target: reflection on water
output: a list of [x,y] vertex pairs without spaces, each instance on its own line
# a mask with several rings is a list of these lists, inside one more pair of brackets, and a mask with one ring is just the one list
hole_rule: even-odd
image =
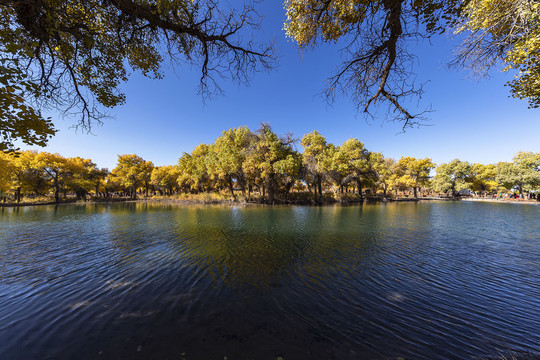
[[304,207],[180,207],[139,203],[7,208],[0,208],[0,359],[84,358],[199,359],[250,359],[385,359],[399,357],[411,359],[463,359],[495,355],[506,350],[540,352],[540,206],[443,202],[354,206]]

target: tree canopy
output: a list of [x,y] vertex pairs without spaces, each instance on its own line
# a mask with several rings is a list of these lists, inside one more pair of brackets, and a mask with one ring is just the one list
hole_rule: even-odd
[[[220,80],[224,78],[242,83],[248,82],[252,71],[272,68],[276,58],[271,44],[255,43],[249,33],[259,29],[260,18],[251,2],[238,9],[220,0],[66,0],[0,0],[0,150],[16,150],[16,140],[29,145],[44,145],[55,132],[53,123],[42,115],[42,111],[51,108],[76,117],[79,125],[88,128],[108,115],[106,110],[126,102],[121,86],[133,71],[158,79],[163,77],[163,62],[187,63],[201,70],[199,91],[203,94],[220,93]],[[515,78],[508,83],[512,96],[528,101],[532,108],[540,106],[540,2],[536,0],[284,0],[286,19],[285,31],[301,48],[341,40],[346,46],[342,49],[343,61],[329,79],[325,93],[330,101],[338,93],[348,94],[359,109],[368,113],[378,104],[388,104],[388,117],[401,120],[404,128],[418,123],[424,112],[411,112],[406,105],[411,96],[421,96],[424,88],[413,79],[415,56],[409,49],[410,40],[430,38],[443,32],[468,33],[454,65],[472,67],[475,72],[484,73],[496,64],[504,64],[504,70],[514,70]]]
[[[0,197],[20,202],[23,197],[49,196],[58,203],[61,197],[82,200],[92,193],[94,198],[128,197],[135,200],[138,195],[175,196],[179,194],[201,194],[218,193],[236,200],[241,193],[245,201],[260,201],[269,203],[297,201],[319,203],[330,201],[362,201],[365,196],[374,197],[402,196],[419,198],[438,192],[455,197],[460,190],[471,190],[482,196],[515,193],[540,196],[540,153],[520,152],[515,155],[512,162],[501,162],[497,164],[472,164],[458,159],[438,165],[433,175],[434,164],[430,158],[401,157],[398,161],[368,150],[360,140],[352,137],[339,145],[328,142],[317,130],[306,134],[299,141],[290,134],[279,135],[268,125],[264,124],[254,132],[243,126],[225,131],[211,143],[198,145],[192,151],[181,155],[177,165],[157,166],[135,154],[119,155],[116,167],[110,172],[106,169],[99,169],[93,161],[79,157],[68,158],[46,152],[25,151],[18,154],[0,152]],[[297,151],[297,145],[301,145],[303,152]]]
[[521,99],[528,99],[531,107],[539,106],[540,52],[540,26],[539,15],[540,3],[535,0],[326,0],[285,0],[287,16],[285,27],[287,35],[295,40],[300,47],[315,46],[321,42],[336,42],[341,39],[347,45],[342,49],[343,61],[333,76],[329,78],[325,92],[328,99],[332,100],[337,92],[348,94],[359,108],[367,113],[377,102],[389,104],[388,116],[401,120],[404,127],[416,124],[423,113],[411,113],[403,104],[412,96],[422,96],[422,84],[414,84],[413,70],[415,58],[407,46],[411,39],[424,39],[443,32],[465,32],[470,35],[464,42],[461,53],[453,64],[465,66],[470,65],[474,71],[483,72],[501,61],[506,64],[506,69],[518,69],[515,80],[509,83],[513,95]]
[[88,128],[108,114],[103,110],[124,103],[125,97],[119,86],[128,79],[131,70],[153,78],[162,78],[161,67],[166,58],[173,63],[184,62],[201,68],[201,74],[199,91],[205,95],[221,91],[218,80],[225,77],[241,83],[247,82],[252,71],[272,66],[274,58],[271,45],[255,43],[246,36],[242,37],[240,32],[259,28],[259,19],[251,4],[239,9],[234,9],[217,0],[174,0],[170,1],[124,0],[89,1],[31,0],[0,0],[0,131],[3,150],[14,150],[13,140],[20,140],[29,145],[43,145],[54,132],[53,124],[41,115],[40,109],[51,107],[78,118],[78,124]]

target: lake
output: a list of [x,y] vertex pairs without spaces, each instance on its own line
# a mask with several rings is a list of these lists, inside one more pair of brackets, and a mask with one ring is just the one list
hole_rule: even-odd
[[540,353],[540,206],[530,205],[462,202],[423,202],[344,206],[304,207],[277,207],[173,206],[144,203],[126,203],[0,208],[0,359],[300,359],[476,359],[520,352]]

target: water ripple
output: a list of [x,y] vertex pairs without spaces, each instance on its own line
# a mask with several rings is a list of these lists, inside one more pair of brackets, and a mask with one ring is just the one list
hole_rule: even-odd
[[308,207],[182,207],[124,204],[3,209],[0,215],[0,359],[79,358],[177,358],[203,359],[214,358],[365,359],[462,359],[496,355],[502,349],[540,353],[540,223],[540,207],[499,204],[430,203],[426,204],[399,204],[312,208]]

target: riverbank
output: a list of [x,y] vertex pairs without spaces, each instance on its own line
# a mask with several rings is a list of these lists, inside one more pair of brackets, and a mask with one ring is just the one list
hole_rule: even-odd
[[57,203],[52,199],[40,197],[39,199],[26,199],[20,203],[14,202],[10,202],[0,203],[0,207],[40,206],[45,205],[86,204],[99,203],[128,202],[171,204],[187,206],[192,205],[228,205],[232,206],[245,205],[294,205],[311,206],[330,205],[334,204],[341,205],[349,205],[367,203],[406,202],[433,201],[433,200],[444,201],[453,200],[450,198],[426,197],[416,198],[395,198],[379,196],[375,197],[360,197],[355,194],[347,194],[337,197],[326,195],[320,200],[313,199],[307,194],[298,194],[303,196],[293,196],[287,199],[275,199],[272,201],[258,197],[254,197],[248,198],[244,196],[239,196],[235,198],[229,195],[219,194],[181,194],[183,195],[142,197],[135,199],[124,197],[90,198],[86,200],[64,199]]
[[480,202],[501,203],[529,204],[538,205],[540,205],[540,201],[539,201],[535,199],[521,199],[499,198],[490,198],[468,197],[459,199],[462,201]]
[[293,205],[310,206],[333,205],[351,205],[365,203],[417,202],[432,201],[467,201],[501,203],[514,203],[540,205],[537,200],[493,198],[476,198],[472,197],[458,198],[454,199],[449,197],[427,196],[415,198],[413,197],[386,197],[382,196],[370,197],[360,197],[355,194],[346,194],[335,197],[330,195],[326,195],[320,200],[314,200],[307,194],[294,194],[299,196],[293,196],[288,199],[276,199],[273,201],[259,197],[254,197],[248,198],[244,196],[239,196],[234,199],[231,195],[219,194],[208,194],[185,194],[169,196],[163,196],[141,197],[134,199],[126,197],[120,197],[90,198],[87,200],[78,200],[74,198],[70,198],[64,199],[57,203],[51,198],[26,199],[20,203],[12,202],[0,203],[0,207],[42,206],[47,205],[82,204],[128,202],[170,204],[186,206],[195,205],[223,205],[236,206],[241,205],[245,206],[252,205]]

